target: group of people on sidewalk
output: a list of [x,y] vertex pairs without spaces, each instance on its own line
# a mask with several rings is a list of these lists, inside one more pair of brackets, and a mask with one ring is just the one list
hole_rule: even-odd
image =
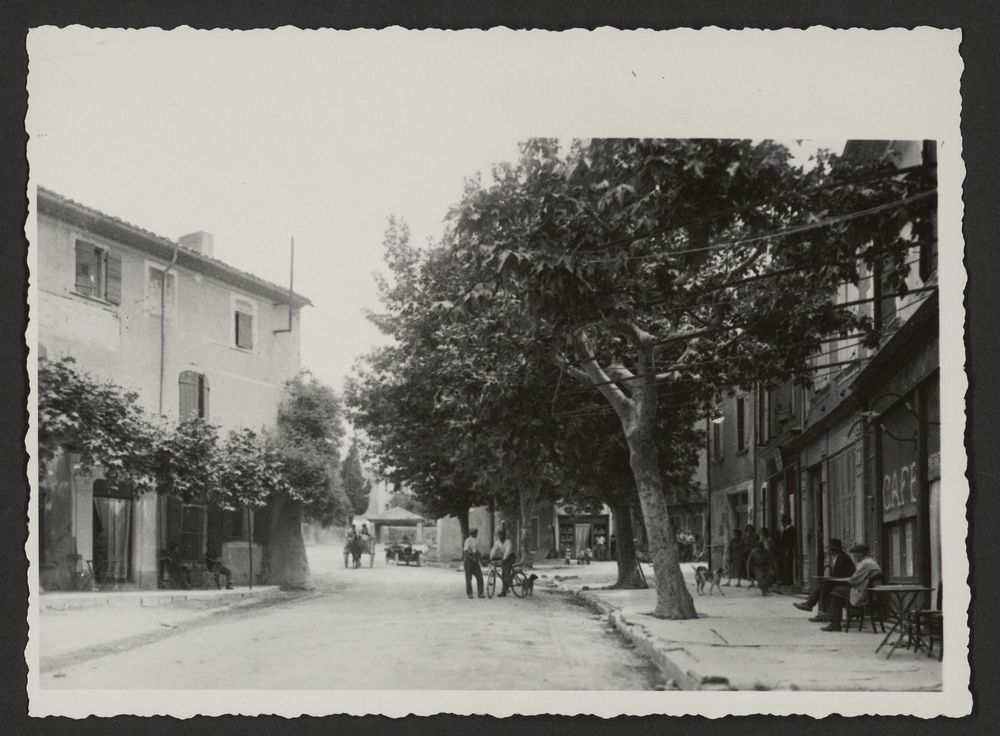
[[850,548],[850,556],[844,552],[841,539],[831,539],[829,543],[830,561],[826,568],[830,571],[830,579],[835,585],[827,585],[825,580],[818,580],[808,598],[803,602],[797,602],[793,604],[797,609],[810,612],[819,604],[819,613],[809,621],[827,623],[822,627],[822,631],[841,631],[843,611],[847,604],[854,607],[861,607],[868,603],[868,590],[873,578],[883,575],[880,565],[870,556],[869,546],[862,544],[856,544]]
[[796,544],[796,531],[790,517],[786,515],[781,518],[783,530],[776,539],[767,528],[761,528],[759,535],[752,524],[747,524],[744,530],[736,529],[726,547],[725,568],[727,579],[723,586],[730,586],[734,577],[737,581],[735,587],[741,587],[742,581],[746,577],[750,587],[758,586],[763,596],[769,595],[774,585],[774,592],[781,592],[780,585],[792,585]]
[[[484,598],[484,581],[481,568],[482,564],[481,557],[478,546],[478,529],[472,527],[463,545],[463,564],[467,597],[473,599],[472,579],[475,578],[478,598]],[[499,561],[501,565],[501,576],[502,586],[498,597],[507,597],[513,576],[513,569],[516,559],[514,548],[505,526],[502,526],[497,535],[497,539],[490,552],[490,559]]]
[[[158,584],[159,589],[165,587],[163,572],[167,574],[173,587],[187,590],[192,588],[192,567],[182,561],[180,545],[174,540],[165,553],[161,551],[160,560],[160,572]],[[230,569],[222,563],[221,555],[210,540],[206,546],[204,558],[205,568],[214,581],[217,588],[222,588],[222,578],[225,578],[225,589],[232,589],[231,581],[232,573]]]

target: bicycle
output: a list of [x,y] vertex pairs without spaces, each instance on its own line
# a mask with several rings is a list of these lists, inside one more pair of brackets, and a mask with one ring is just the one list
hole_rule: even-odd
[[[527,593],[526,586],[528,580],[527,576],[524,572],[522,563],[515,563],[512,567],[512,573],[510,589],[516,597],[521,598],[525,597]],[[500,560],[490,560],[488,564],[488,570],[486,588],[487,597],[492,598],[495,592],[498,578],[502,580],[502,564]]]

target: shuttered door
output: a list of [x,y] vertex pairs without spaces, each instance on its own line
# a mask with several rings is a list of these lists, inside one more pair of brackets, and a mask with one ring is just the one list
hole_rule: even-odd
[[179,418],[182,422],[199,416],[200,402],[200,375],[192,371],[183,371],[179,377]]
[[116,305],[121,303],[121,293],[122,267],[120,255],[109,252],[107,256],[107,288],[106,299],[111,303]]
[[180,500],[173,496],[168,496],[166,504],[166,523],[165,521],[166,532],[165,536],[166,540],[165,546],[169,549],[170,545],[174,543],[180,543],[180,536],[182,524],[182,504]]

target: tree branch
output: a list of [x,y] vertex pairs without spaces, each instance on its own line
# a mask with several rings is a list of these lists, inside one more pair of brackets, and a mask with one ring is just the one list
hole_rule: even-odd
[[614,409],[620,418],[624,418],[629,412],[631,408],[631,399],[612,381],[610,377],[598,363],[584,334],[580,332],[574,336],[573,341],[581,369],[585,372],[591,384],[597,387]]

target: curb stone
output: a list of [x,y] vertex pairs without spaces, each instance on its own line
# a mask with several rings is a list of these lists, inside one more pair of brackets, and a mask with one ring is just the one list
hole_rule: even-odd
[[574,591],[570,593],[583,602],[596,612],[607,617],[608,622],[640,653],[654,663],[668,685],[667,690],[734,690],[727,678],[719,676],[710,676],[700,677],[678,661],[682,658],[690,657],[682,647],[671,650],[665,650],[657,646],[655,640],[644,627],[628,620],[621,611],[610,604],[600,600],[584,591]]

